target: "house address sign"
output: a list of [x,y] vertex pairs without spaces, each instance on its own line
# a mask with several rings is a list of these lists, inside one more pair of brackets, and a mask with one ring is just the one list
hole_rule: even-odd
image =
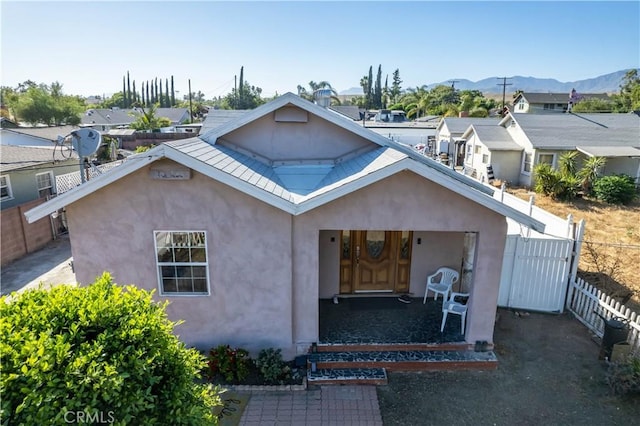
[[190,169],[186,168],[176,168],[172,169],[150,169],[150,175],[152,179],[165,180],[186,180],[190,179]]

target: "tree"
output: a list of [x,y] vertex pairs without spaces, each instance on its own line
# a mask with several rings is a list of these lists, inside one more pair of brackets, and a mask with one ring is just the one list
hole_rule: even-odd
[[173,108],[176,104],[175,96],[174,83],[174,78],[172,74],[171,79],[171,105]]
[[50,86],[43,84],[36,86],[31,85],[26,91],[22,92],[14,91],[15,96],[10,96],[9,100],[11,101],[15,120],[24,121],[32,125],[43,124],[50,126],[57,125],[76,125],[80,123],[80,115],[85,109],[84,101],[75,96],[62,95],[62,84],[55,82]]
[[131,91],[130,80],[129,75],[129,71],[127,71],[127,94],[126,98],[127,100],[126,107],[129,108],[132,106],[133,102]]
[[399,99],[401,92],[401,85],[402,81],[400,77],[399,69],[396,69],[393,74],[393,80],[390,92],[391,102],[393,104],[397,103]]
[[216,424],[211,408],[221,405],[218,389],[197,382],[205,365],[203,356],[194,349],[187,349],[172,332],[176,323],[169,320],[165,312],[167,303],[154,302],[152,293],[133,286],[120,286],[112,282],[111,276],[105,273],[90,285],[81,287],[62,285],[47,289],[42,288],[0,298],[0,353],[3,361],[0,379],[2,390],[2,417],[5,424],[66,424],[79,413],[119,425],[132,424],[166,424],[169,418],[172,424],[196,425]]
[[618,112],[628,112],[640,110],[640,77],[638,74],[638,69],[632,69],[627,71],[620,86],[620,93],[613,97],[618,105]]
[[382,72],[381,65],[379,65],[376,78],[374,91],[373,92],[373,106],[378,109],[382,108],[382,85],[381,80]]
[[337,91],[333,88],[329,82],[325,81],[321,81],[317,83],[315,81],[311,81],[307,84],[309,85],[309,91],[304,87],[300,85],[297,86],[298,95],[303,98],[312,102],[316,101],[315,100],[315,91],[322,89],[326,89],[330,90],[331,94],[331,103],[340,104]]
[[580,112],[584,113],[593,112],[611,112],[615,110],[615,105],[613,101],[603,99],[595,98],[590,98],[586,99],[583,99],[578,102],[572,107],[571,112]]
[[165,78],[165,107],[171,107],[172,105],[170,99],[169,92],[168,79]]
[[388,73],[385,77],[385,83],[382,94],[383,96],[383,108],[387,108],[387,106],[389,102],[389,96],[388,77]]
[[167,127],[171,125],[170,119],[163,117],[157,117],[156,115],[158,104],[153,104],[146,109],[140,105],[137,107],[142,111],[141,115],[132,113],[131,115],[135,116],[136,120],[132,123],[131,123],[130,127],[137,130],[153,130],[158,129],[162,127]]

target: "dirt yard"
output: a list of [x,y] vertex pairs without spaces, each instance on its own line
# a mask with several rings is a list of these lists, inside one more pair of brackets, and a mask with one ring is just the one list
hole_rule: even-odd
[[[576,223],[583,218],[587,224],[579,267],[580,276],[606,293],[640,313],[640,276],[637,271],[640,260],[640,199],[629,206],[614,206],[591,199],[577,199],[571,202],[560,202],[539,194],[535,194],[535,205],[565,219],[571,213]],[[507,189],[507,191],[527,201],[533,193],[525,189]]]
[[521,317],[508,310],[500,310],[495,332],[496,353],[500,362],[496,371],[474,372],[399,373],[391,373],[388,385],[378,387],[379,404],[385,425],[532,425],[637,425],[640,418],[640,398],[622,398],[611,395],[605,381],[606,363],[598,360],[599,347],[585,327],[569,315],[529,314]]

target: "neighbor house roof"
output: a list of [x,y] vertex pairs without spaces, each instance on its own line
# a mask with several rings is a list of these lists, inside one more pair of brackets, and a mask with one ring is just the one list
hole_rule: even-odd
[[[569,93],[545,93],[523,92],[517,95],[513,102],[514,104],[518,102],[520,98],[524,98],[531,104],[564,104],[568,103],[570,97]],[[579,97],[583,99],[591,99],[595,98],[599,99],[608,100],[609,96],[605,93],[596,94],[592,93],[578,93]]]
[[614,147],[592,146],[577,146],[576,149],[581,152],[589,156],[594,157],[640,157],[640,147],[632,147],[618,146]]
[[[168,158],[291,214],[298,215],[402,171],[409,170],[451,190],[494,211],[539,231],[544,230],[544,224],[492,198],[493,189],[461,174],[416,152],[410,148],[394,142],[334,113],[292,94],[288,93],[280,97],[207,132],[199,137],[165,143],[146,152],[129,157],[127,163],[25,213],[27,219],[31,222],[79,199],[159,159]],[[293,105],[361,136],[380,147],[356,153],[346,158],[318,165],[294,167],[266,161],[250,157],[228,147],[216,144],[218,138],[284,106]]]
[[[86,126],[97,125],[107,125],[111,126],[128,125],[134,122],[143,112],[139,109],[127,109],[113,108],[111,109],[88,109],[81,117],[81,124]],[[165,117],[169,119],[172,124],[180,124],[188,118],[188,108],[157,108],[154,115],[157,117]]]
[[445,124],[451,135],[457,134],[461,135],[472,125],[480,126],[481,125],[494,125],[499,121],[494,118],[461,117],[443,117],[438,124],[437,129],[441,129]]
[[77,130],[78,126],[72,126],[68,125],[66,126],[38,127],[29,127],[7,128],[3,128],[2,131],[15,133],[16,134],[22,134],[42,139],[46,141],[57,142],[58,136],[68,136],[73,130]]
[[353,120],[362,120],[359,107],[354,105],[335,105],[328,108],[334,111],[347,117]]
[[470,134],[475,133],[482,144],[492,151],[520,151],[524,150],[521,146],[514,142],[506,129],[496,123],[494,126],[479,126],[471,125],[467,131],[461,136],[464,138],[468,138]]
[[635,114],[616,114],[612,113],[590,114],[565,113],[565,114],[544,115],[528,114],[509,114],[501,121],[501,125],[505,126],[509,125],[510,120],[514,120],[520,126],[535,149],[574,150],[578,146],[605,146],[609,147],[618,146],[640,147],[640,117]]
[[206,133],[248,112],[250,110],[231,110],[209,109],[206,117],[203,123],[199,133],[202,134]]
[[0,145],[0,172],[5,173],[10,171],[28,168],[36,166],[40,166],[48,163],[53,164],[56,162],[65,161],[71,159],[79,159],[75,152],[71,151],[66,148],[62,151],[58,149],[31,147],[11,145]]

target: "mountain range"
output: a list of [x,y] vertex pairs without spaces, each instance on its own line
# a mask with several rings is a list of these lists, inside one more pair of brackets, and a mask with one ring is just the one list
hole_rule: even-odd
[[[618,93],[624,77],[628,70],[622,70],[611,73],[588,79],[569,82],[561,82],[555,79],[518,76],[506,77],[506,93],[513,93],[518,90],[526,92],[536,92],[540,93],[551,92],[557,93],[570,92],[573,88],[579,93]],[[437,83],[429,83],[427,88],[431,88],[441,85],[451,85],[455,80],[455,88],[459,90],[478,90],[486,94],[501,94],[503,89],[502,85],[503,81],[503,77],[490,77],[475,82],[461,78],[453,78],[449,80]],[[353,87],[338,93],[341,95],[362,95],[363,92],[361,87]]]

